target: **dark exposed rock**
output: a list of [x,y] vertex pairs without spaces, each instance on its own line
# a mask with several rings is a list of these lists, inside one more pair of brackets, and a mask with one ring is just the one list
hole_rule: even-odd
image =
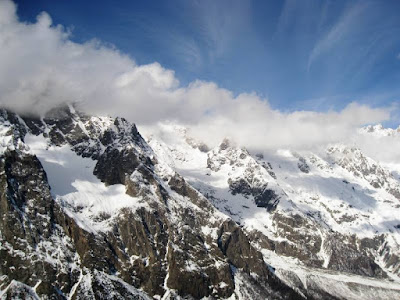
[[223,223],[219,233],[218,243],[221,250],[229,259],[232,265],[243,270],[247,273],[253,272],[262,277],[267,279],[269,275],[271,275],[263,260],[261,253],[257,252],[251,245],[247,237],[233,221],[228,221]]
[[255,202],[258,207],[265,207],[269,211],[273,210],[277,205],[279,201],[279,197],[274,190],[268,189],[264,189],[263,191],[259,193],[254,196]]
[[219,145],[220,150],[225,150],[229,148],[230,147],[230,143],[229,139],[224,139],[220,145],[220,147]]
[[197,192],[196,192],[188,186],[183,178],[179,174],[175,173],[176,174],[172,177],[170,179],[168,183],[172,190],[183,196],[190,197],[195,197],[197,196]]
[[108,185],[119,184],[125,184],[130,176],[142,162],[139,158],[136,153],[131,150],[123,150],[121,151],[112,147],[108,147],[105,151],[99,158],[94,169],[94,173],[100,180]]
[[176,173],[170,179],[168,183],[171,189],[172,190],[176,192],[182,196],[187,197],[195,204],[203,209],[207,212],[211,212],[215,209],[213,207],[198,191],[188,184],[186,182],[183,177]]
[[[44,260],[45,252],[54,250],[45,248],[43,243],[50,241],[56,242],[63,234],[55,225],[55,204],[51,196],[45,172],[36,157],[27,154],[11,151],[4,154],[1,160],[0,167],[2,171],[0,182],[2,186],[0,198],[0,227],[2,244],[8,247],[0,249],[1,262],[0,267],[0,274],[7,276],[6,284],[13,280],[33,286],[39,282],[35,293],[51,296],[55,299],[61,299],[64,289],[70,289],[78,275],[72,270],[65,274],[54,265]],[[67,245],[58,245],[65,248],[64,258],[60,262],[66,263],[73,260],[73,250]]]
[[188,137],[185,138],[186,142],[194,148],[196,148],[200,150],[201,152],[206,153],[209,151],[210,151],[210,149],[205,143],[196,141],[195,139]]
[[315,223],[314,224],[309,220],[297,214],[293,215],[285,215],[275,212],[273,217],[274,223],[277,228],[279,235],[285,239],[285,240],[274,241],[259,233],[253,231],[254,240],[258,240],[262,247],[273,251],[280,255],[298,258],[302,262],[311,267],[322,267],[322,261],[318,254],[320,252],[322,240]]
[[286,285],[271,272],[265,263],[261,253],[254,249],[247,237],[237,224],[232,221],[225,221],[222,225],[218,234],[219,237],[218,244],[224,255],[226,255],[229,261],[235,268],[239,268],[249,275],[253,273],[258,275],[258,281],[253,283],[264,292],[260,294],[268,295],[268,298],[279,299],[304,299],[301,296]]
[[338,271],[343,271],[366,276],[381,278],[387,277],[384,271],[376,264],[374,260],[364,249],[366,241],[364,241],[364,247],[361,251],[357,246],[356,236],[347,237],[337,234],[332,234],[327,238],[325,247],[328,249],[331,254],[328,267]]
[[[317,225],[299,215],[287,216],[278,213],[274,213],[274,220],[279,232],[280,236],[286,238],[288,241],[274,241],[254,232],[254,239],[258,240],[262,247],[273,251],[281,255],[297,258],[310,267],[321,267],[323,262],[318,254],[321,251],[322,241],[320,234],[317,229]],[[366,238],[359,240],[352,236],[347,236],[331,232],[326,239],[323,246],[324,250],[330,254],[330,258],[328,268],[338,271],[379,278],[385,278],[386,274],[375,262],[371,253],[378,250],[382,246],[383,238],[378,238],[372,239]]]
[[[170,246],[168,252],[168,261],[169,269],[168,286],[178,291],[179,295],[186,296],[190,295],[197,299],[198,299],[212,295],[220,297],[229,297],[233,292],[234,288],[233,279],[230,273],[229,267],[227,264],[220,269],[214,267],[211,261],[206,260],[210,265],[205,265],[203,261],[205,255],[200,253],[196,253],[196,256],[192,257],[183,249],[182,250],[174,249],[174,247]],[[219,284],[224,282],[225,286],[219,289]],[[191,241],[189,245],[192,246],[194,241]],[[218,287],[218,291],[214,289]]]
[[198,145],[198,148],[200,151],[205,153],[209,151],[210,149],[206,144],[202,143]]
[[24,115],[23,120],[27,126],[30,132],[36,136],[42,134],[44,130],[44,124],[38,118],[25,116]]
[[309,173],[310,169],[310,168],[306,161],[303,157],[299,157],[298,166],[299,169],[304,173]]
[[229,178],[228,182],[230,190],[233,195],[240,194],[247,196],[253,196],[255,202],[258,207],[265,207],[269,211],[274,209],[278,203],[280,198],[274,190],[266,188],[268,186],[256,187],[252,187],[249,182],[242,178],[238,179],[240,180],[234,181]]
[[[39,242],[41,236],[48,237],[52,232],[51,222],[53,218],[52,213],[53,203],[47,183],[47,177],[40,163],[35,156],[27,155],[21,155],[15,151],[7,152],[0,158],[0,170],[2,170],[1,180],[2,190],[0,201],[1,212],[5,214],[0,222],[2,225],[2,235],[9,241],[15,240],[17,237],[22,239],[27,238],[29,242],[33,245]],[[21,226],[15,227],[16,223]],[[33,220],[37,222],[32,224]]]
[[261,164],[263,168],[267,170],[268,173],[272,178],[277,179],[275,172],[273,170],[271,163],[262,162]]
[[17,144],[16,144],[18,140],[24,141],[25,134],[27,133],[26,127],[22,124],[21,125],[20,119],[18,115],[12,112],[0,108],[0,122],[5,123],[10,123],[10,129],[5,135],[9,136],[13,138],[14,145],[17,146]]
[[253,192],[251,187],[250,185],[245,179],[241,178],[239,180],[235,181],[234,181],[231,179],[228,180],[229,187],[231,192],[233,195],[240,194],[245,195],[247,196],[252,195]]

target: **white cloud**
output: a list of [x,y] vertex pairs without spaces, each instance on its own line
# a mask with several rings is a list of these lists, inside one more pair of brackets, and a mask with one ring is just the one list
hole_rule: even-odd
[[267,101],[254,94],[241,94],[237,96],[211,82],[196,81],[184,87],[180,86],[173,71],[165,69],[157,63],[139,66],[129,57],[96,41],[92,41],[82,44],[72,42],[67,31],[62,26],[52,26],[50,17],[45,13],[39,15],[36,23],[30,24],[19,22],[15,14],[15,5],[8,1],[0,1],[0,104],[21,113],[42,114],[52,108],[65,103],[74,102],[82,109],[88,112],[122,116],[138,124],[148,125],[167,120],[174,120],[191,127],[192,134],[212,144],[218,143],[226,136],[230,136],[240,144],[256,149],[283,147],[304,147],[342,140],[355,130],[360,125],[379,122],[388,119],[390,115],[390,108],[373,108],[355,103],[350,104],[340,112],[333,111],[324,113],[305,111],[286,113],[271,109]]
[[373,158],[379,162],[389,166],[396,170],[400,174],[400,133],[395,136],[375,136],[371,134],[360,134],[358,135],[354,135],[352,139],[354,144],[361,149],[362,149],[365,154]]

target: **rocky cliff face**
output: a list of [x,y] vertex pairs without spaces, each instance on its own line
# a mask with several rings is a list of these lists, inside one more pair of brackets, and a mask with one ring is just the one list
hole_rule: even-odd
[[0,184],[0,240],[0,287],[3,298],[82,299],[162,299],[199,298],[220,299],[224,298],[253,299],[302,299],[313,295],[297,291],[279,278],[240,226],[225,215],[219,212],[211,202],[194,188],[175,170],[160,160],[138,132],[135,126],[122,119],[92,117],[77,113],[72,107],[55,110],[42,119],[27,118],[2,110],[0,115],[1,137]]

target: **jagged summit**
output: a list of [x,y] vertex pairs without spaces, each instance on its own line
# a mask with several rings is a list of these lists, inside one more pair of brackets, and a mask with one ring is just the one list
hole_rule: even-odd
[[376,136],[398,136],[400,133],[400,125],[397,129],[389,128],[383,128],[385,127],[381,124],[376,124],[378,125],[369,125],[360,129],[360,132],[366,134],[372,134]]

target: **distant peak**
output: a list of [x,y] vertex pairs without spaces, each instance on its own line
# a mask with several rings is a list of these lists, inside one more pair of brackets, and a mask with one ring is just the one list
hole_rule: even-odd
[[377,124],[375,125],[370,125],[368,126],[368,130],[371,132],[382,130],[384,129],[383,125],[381,124]]
[[231,148],[231,142],[228,138],[224,138],[224,139],[221,143],[219,147],[221,151],[222,150],[225,150],[229,148],[230,146]]
[[393,136],[397,135],[400,131],[400,126],[396,129],[390,128],[386,128],[381,124],[378,124],[374,125],[369,125],[364,127],[359,130],[360,133],[368,134],[372,134],[376,136]]

